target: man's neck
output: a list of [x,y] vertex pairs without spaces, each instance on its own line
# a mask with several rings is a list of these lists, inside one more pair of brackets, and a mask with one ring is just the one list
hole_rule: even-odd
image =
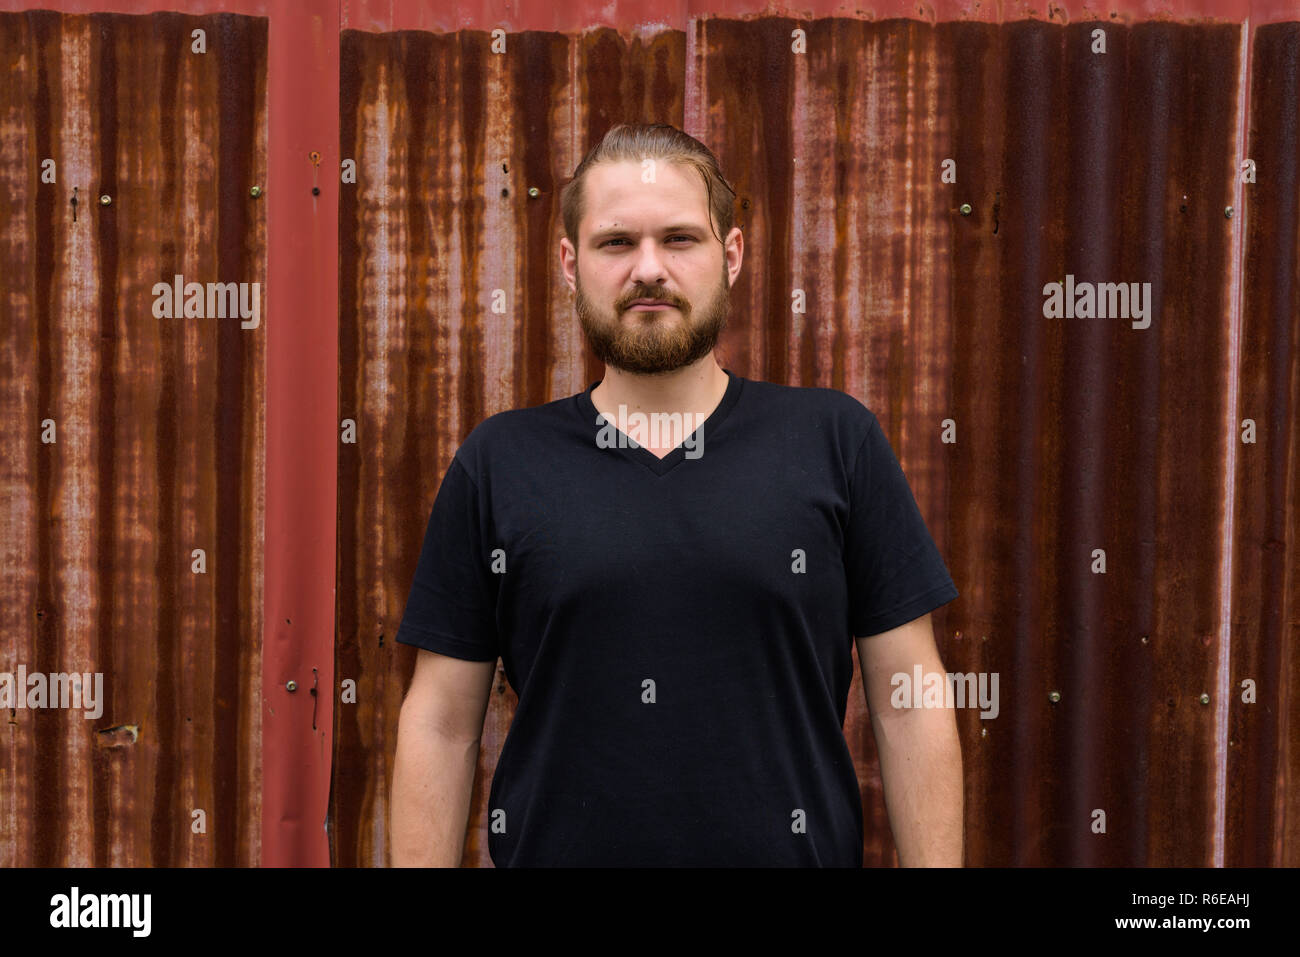
[[[592,404],[631,438],[661,457],[673,449],[719,406],[727,388],[730,379],[711,353],[697,362],[668,374],[651,376],[628,373],[607,365],[605,376],[591,394]],[[634,426],[628,429],[627,417],[636,413],[678,415],[685,424],[685,434],[672,437],[662,436],[658,442],[651,441],[655,437]]]

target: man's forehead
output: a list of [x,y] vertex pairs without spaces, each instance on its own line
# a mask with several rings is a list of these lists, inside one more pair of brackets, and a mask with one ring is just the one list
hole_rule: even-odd
[[708,228],[707,196],[703,183],[694,170],[659,161],[644,177],[641,165],[630,162],[600,164],[590,170],[584,187],[585,225],[591,232],[615,229],[659,229],[671,224],[693,224],[699,228]]
[[659,202],[672,202],[682,206],[698,205],[703,209],[707,204],[707,194],[701,178],[695,170],[662,161],[655,162],[654,166],[643,168],[639,163],[625,162],[599,164],[589,171],[584,186],[584,199],[591,209],[597,204],[624,201],[643,202],[647,197]]

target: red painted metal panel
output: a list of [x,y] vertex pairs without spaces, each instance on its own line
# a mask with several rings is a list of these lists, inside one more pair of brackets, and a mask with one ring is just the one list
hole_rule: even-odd
[[270,156],[270,227],[275,238],[270,254],[270,320],[268,327],[266,594],[263,693],[267,710],[263,720],[263,802],[262,863],[269,866],[329,866],[327,826],[334,700],[334,607],[337,444],[339,440],[336,391],[338,275],[336,235],[339,173],[337,92],[338,86],[337,3],[326,0],[279,4],[271,21],[270,113],[273,126]]

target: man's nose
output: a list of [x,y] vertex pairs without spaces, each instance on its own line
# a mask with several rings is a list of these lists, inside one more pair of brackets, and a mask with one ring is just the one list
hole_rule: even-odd
[[649,238],[642,242],[636,253],[631,276],[632,281],[646,286],[662,284],[666,279],[663,259],[654,240]]

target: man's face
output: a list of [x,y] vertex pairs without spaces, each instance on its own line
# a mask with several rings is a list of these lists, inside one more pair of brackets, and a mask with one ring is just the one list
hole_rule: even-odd
[[[705,186],[695,169],[657,162],[652,182],[644,182],[641,163],[625,162],[601,164],[588,170],[584,184],[586,212],[579,229],[579,250],[573,251],[566,241],[566,273],[571,263],[577,315],[591,350],[605,364],[636,374],[663,374],[690,364],[711,352],[726,322],[730,287],[740,263],[740,229],[732,229],[726,254],[711,233]],[[636,305],[639,299],[660,300],[659,306]]]

